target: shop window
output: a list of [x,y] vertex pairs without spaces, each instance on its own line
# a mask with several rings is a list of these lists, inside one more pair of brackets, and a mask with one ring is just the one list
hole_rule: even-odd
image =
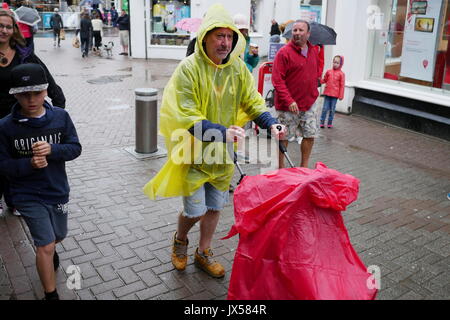
[[166,1],[152,0],[152,21],[151,26],[152,30],[151,45],[188,45],[190,40],[190,31],[178,30],[175,25],[182,19],[191,17],[190,6],[190,0]]
[[313,22],[321,23],[322,15],[322,0],[301,0],[300,3],[300,19],[308,21]]
[[383,79],[438,89],[450,90],[450,0],[393,0],[387,2],[386,8],[380,8],[384,18],[384,27],[379,30],[373,30],[373,53],[371,78]]

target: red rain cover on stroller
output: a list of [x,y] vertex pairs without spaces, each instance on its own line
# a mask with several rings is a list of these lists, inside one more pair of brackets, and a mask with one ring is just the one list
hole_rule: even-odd
[[245,177],[234,193],[235,223],[226,238],[239,234],[240,238],[233,265],[228,294],[228,299],[239,300],[254,300],[323,299],[327,300],[342,299],[374,299],[378,290],[368,287],[369,278],[372,276],[358,256],[351,244],[341,213],[351,203],[357,199],[359,188],[359,179],[328,168],[323,163],[317,163],[316,169],[298,168],[282,169],[267,174]]

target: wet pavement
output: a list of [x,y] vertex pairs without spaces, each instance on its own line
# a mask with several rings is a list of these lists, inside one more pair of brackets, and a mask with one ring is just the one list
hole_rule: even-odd
[[[232,201],[222,214],[213,242],[214,255],[227,271],[224,279],[212,279],[194,266],[192,257],[199,237],[199,228],[195,226],[190,235],[188,268],[183,272],[175,271],[170,261],[171,243],[181,205],[180,198],[151,201],[142,192],[142,188],[160,169],[166,159],[138,160],[124,149],[135,144],[134,120],[134,89],[144,87],[158,88],[160,100],[164,87],[178,62],[170,60],[136,60],[118,55],[120,48],[118,37],[106,38],[115,42],[112,58],[91,56],[83,60],[80,50],[72,47],[70,33],[60,48],[54,48],[52,38],[36,38],[36,53],[45,62],[66,95],[67,107],[76,126],[83,148],[82,156],[67,164],[71,193],[68,238],[56,246],[62,262],[58,275],[58,290],[64,299],[225,299],[238,238],[218,240],[227,234],[234,221]],[[353,175],[361,180],[359,198],[343,214],[353,246],[367,266],[376,265],[381,269],[381,289],[377,299],[450,299],[450,200],[446,198],[450,190],[450,142],[416,133],[357,116],[337,114],[333,129],[322,129],[315,143],[311,159],[311,168],[319,160],[334,169]],[[0,220],[0,299],[38,299],[43,295],[35,267],[35,252],[22,219],[8,215]],[[81,269],[81,289],[68,289],[67,280],[75,279],[72,264]],[[290,142],[288,151],[295,162],[299,162],[299,145]],[[261,165],[242,165],[247,174],[258,174]],[[253,147],[258,138],[252,137],[249,144]]]

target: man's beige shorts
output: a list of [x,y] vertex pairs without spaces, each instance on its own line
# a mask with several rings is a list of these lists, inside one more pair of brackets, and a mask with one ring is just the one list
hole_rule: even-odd
[[291,112],[287,111],[277,111],[278,119],[280,123],[286,126],[287,132],[287,139],[290,140],[298,137],[309,138],[315,138],[318,132],[318,116],[317,103],[314,103],[312,107],[307,111],[301,112],[297,115]]
[[120,30],[119,32],[120,42],[122,46],[129,46],[129,31],[127,30]]

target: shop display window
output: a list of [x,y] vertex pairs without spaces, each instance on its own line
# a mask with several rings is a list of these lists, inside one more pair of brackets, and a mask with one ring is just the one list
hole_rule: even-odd
[[391,0],[385,8],[381,8],[385,21],[385,27],[380,30],[373,30],[373,53],[371,78],[388,80],[400,83],[418,85],[450,94],[450,0]]
[[176,28],[177,22],[185,18],[190,18],[191,16],[190,0],[166,1],[153,0],[151,9],[152,13],[152,19],[151,28],[152,32],[151,41],[151,45],[176,45],[178,46],[183,45],[188,46],[190,39],[190,31],[180,30]]

